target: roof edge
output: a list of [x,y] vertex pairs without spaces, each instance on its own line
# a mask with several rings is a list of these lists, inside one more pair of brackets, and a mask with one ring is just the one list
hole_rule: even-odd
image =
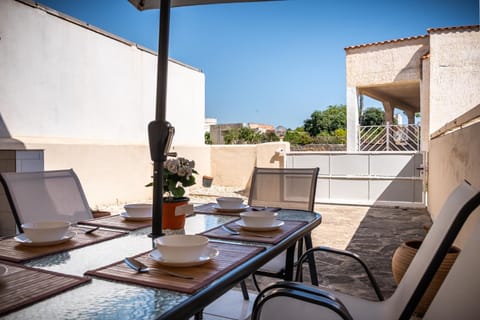
[[402,42],[405,41],[414,40],[426,38],[429,36],[427,35],[418,35],[420,36],[415,36],[390,40],[383,41],[364,44],[345,47],[344,50],[348,50],[360,48],[382,45],[392,43]]
[[468,25],[466,26],[455,26],[447,27],[431,28],[427,29],[427,31],[429,34],[439,32],[448,32],[453,31],[451,32],[457,31],[474,30],[480,30],[480,25]]
[[446,27],[430,28],[426,30],[428,34],[403,38],[396,39],[370,43],[345,47],[344,50],[348,50],[373,46],[382,45],[386,44],[399,42],[403,41],[414,40],[429,37],[430,34],[435,33],[446,32],[465,31],[469,30],[476,31],[480,30],[480,25],[467,25],[465,26],[456,26]]

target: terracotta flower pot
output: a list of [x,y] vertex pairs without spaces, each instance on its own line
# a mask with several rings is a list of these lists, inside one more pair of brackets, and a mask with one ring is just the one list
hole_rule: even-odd
[[[415,311],[420,316],[424,314],[428,308],[438,290],[456,259],[460,251],[459,248],[452,246],[449,250],[428,288]],[[399,284],[420,246],[423,241],[412,240],[401,244],[396,250],[392,258],[392,271],[394,279],[397,285]]]
[[162,225],[163,229],[180,229],[184,228],[185,224],[185,214],[176,214],[177,207],[188,204],[189,198],[185,197],[179,198],[163,198],[163,202]]

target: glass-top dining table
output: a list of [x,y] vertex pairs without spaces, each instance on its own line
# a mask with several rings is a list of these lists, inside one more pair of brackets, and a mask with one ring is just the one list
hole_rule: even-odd
[[[294,210],[279,210],[278,219],[284,221],[301,221],[300,225],[276,243],[267,243],[253,240],[208,238],[212,244],[239,244],[245,246],[261,247],[261,251],[242,262],[192,293],[187,293],[118,281],[93,276],[91,281],[5,315],[3,319],[177,319],[187,319],[199,312],[267,262],[288,248],[294,248],[296,241],[306,236],[321,223],[321,214],[313,212]],[[133,256],[153,249],[153,243],[150,237],[151,227],[145,227],[137,230],[126,232],[122,236],[67,251],[57,253],[30,260],[21,264],[25,266],[76,276],[84,276],[87,271],[94,270],[122,261],[126,257]],[[214,214],[197,214],[187,217],[183,233],[189,234],[203,233],[224,224],[231,223],[239,217]]]

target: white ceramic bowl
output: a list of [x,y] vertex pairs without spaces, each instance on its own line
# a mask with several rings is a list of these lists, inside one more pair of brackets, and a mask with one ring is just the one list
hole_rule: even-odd
[[148,217],[152,216],[152,204],[141,203],[138,203],[134,204],[128,204],[124,206],[124,208],[129,216],[132,217]]
[[220,197],[216,199],[217,202],[219,207],[223,209],[237,209],[241,208],[243,203],[243,199],[242,198],[234,197]]
[[47,221],[26,223],[21,225],[25,235],[33,242],[43,242],[54,241],[62,239],[68,231],[71,222],[63,221],[59,221],[53,220],[51,221]]
[[156,247],[159,251],[165,261],[178,262],[188,262],[197,260],[207,251],[208,239],[207,237],[199,235],[169,235],[160,237],[155,240]]
[[269,227],[273,225],[278,214],[277,212],[265,211],[250,211],[248,212],[244,212],[240,213],[240,216],[244,223],[247,227]]

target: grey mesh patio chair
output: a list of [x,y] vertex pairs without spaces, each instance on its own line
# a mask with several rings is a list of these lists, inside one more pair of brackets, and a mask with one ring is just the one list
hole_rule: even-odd
[[[253,173],[248,202],[249,206],[256,208],[269,207],[276,207],[286,209],[291,209],[313,211],[314,209],[317,180],[319,168],[263,168],[255,167]],[[255,286],[259,289],[255,274],[287,280],[293,280],[293,265],[295,258],[295,248],[293,247],[284,252],[268,263],[266,264],[253,275]],[[302,252],[304,239],[307,248],[311,248],[312,244],[310,233],[297,243],[298,257]]]
[[7,198],[18,228],[20,232],[23,232],[21,225],[26,222],[35,222],[45,220],[60,220],[69,221],[73,223],[83,220],[92,219],[92,213],[78,178],[72,169],[62,170],[36,172],[14,173],[1,173],[0,177],[6,193]]
[[[472,217],[475,221],[476,229],[472,242],[475,247],[473,255],[478,255],[479,221],[480,190],[465,182],[455,189],[449,196],[398,286],[392,296],[386,300],[379,294],[379,301],[367,300],[342,293],[298,282],[280,282],[270,286],[261,292],[256,299],[252,316],[252,320],[275,320],[299,318],[304,319],[357,319],[380,320],[399,319],[406,320],[410,318],[451,246],[468,218],[476,211]],[[426,318],[437,319],[466,319],[455,315],[449,318],[443,316],[438,310],[451,305],[447,299],[452,294],[443,290],[444,286],[449,286],[451,279],[441,286],[442,294],[437,297],[444,299],[445,305],[440,307],[437,301],[431,311],[427,310]],[[468,307],[478,309],[478,299],[479,287],[473,285],[476,295],[468,298],[471,303]],[[307,250],[298,263],[307,258],[311,258],[316,250],[322,250],[321,247]],[[469,270],[469,273],[460,274],[459,277],[477,277],[478,268]],[[470,245],[463,248],[457,260],[463,261],[462,256],[470,257],[473,252],[465,252]],[[455,292],[461,296],[454,299],[457,303],[463,303],[462,288],[457,287]],[[341,252],[347,255],[359,257],[347,252]],[[467,278],[462,282],[469,282]],[[474,283],[479,283],[477,278]],[[448,278],[454,277],[449,274]],[[476,262],[478,266],[478,256]]]

